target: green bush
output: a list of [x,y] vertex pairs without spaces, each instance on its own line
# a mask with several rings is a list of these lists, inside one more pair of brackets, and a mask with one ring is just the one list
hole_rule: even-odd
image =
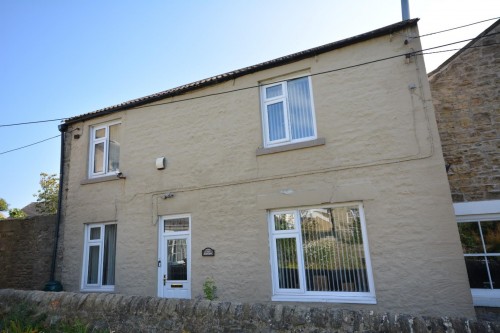
[[203,284],[203,290],[205,298],[211,301],[216,299],[217,298],[216,291],[217,293],[217,288],[215,284],[215,282],[212,278],[208,277]]

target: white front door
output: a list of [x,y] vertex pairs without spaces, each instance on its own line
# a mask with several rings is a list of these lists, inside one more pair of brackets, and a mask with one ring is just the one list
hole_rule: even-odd
[[190,238],[191,217],[188,215],[177,215],[175,216],[166,216],[160,217],[159,229],[159,250],[158,273],[158,296],[168,298],[191,298],[191,253]]

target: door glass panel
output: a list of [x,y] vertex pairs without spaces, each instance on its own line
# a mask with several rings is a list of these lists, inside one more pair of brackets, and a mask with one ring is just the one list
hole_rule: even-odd
[[275,229],[276,231],[287,230],[294,230],[295,228],[295,223],[294,214],[286,213],[282,213],[284,214],[275,214],[274,217],[274,223]]
[[297,255],[296,238],[280,238],[276,240],[277,263],[278,269],[278,274],[279,288],[284,289],[299,289],[300,287],[299,279],[298,274],[298,262]]
[[185,231],[189,231],[189,219],[188,217],[184,217],[182,218],[178,218],[165,220],[164,225],[164,232],[174,232]]
[[87,276],[87,284],[97,284],[98,282],[99,259],[99,246],[90,246],[89,249],[88,273]]
[[484,221],[480,223],[481,225],[482,232],[487,253],[500,253],[500,221],[490,221],[484,222]]
[[187,244],[186,239],[169,239],[167,242],[167,280],[187,280]]
[[479,224],[476,222],[465,222],[463,223],[458,223],[459,233],[463,250],[463,253],[467,254],[468,253],[484,253],[479,228]]
[[102,142],[94,145],[94,165],[93,172],[95,173],[99,173],[105,171],[103,170],[104,154],[104,143]]

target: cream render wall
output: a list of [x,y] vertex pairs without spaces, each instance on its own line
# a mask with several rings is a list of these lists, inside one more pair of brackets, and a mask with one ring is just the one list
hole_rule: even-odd
[[[414,30],[377,38],[289,64],[265,70],[183,95],[71,125],[68,146],[66,197],[64,204],[64,256],[62,281],[66,291],[80,291],[84,223],[116,221],[118,227],[116,281],[115,292],[157,296],[158,216],[189,213],[192,218],[192,297],[202,295],[202,284],[206,277],[212,276],[217,283],[219,300],[269,302],[272,294],[267,210],[303,206],[317,206],[327,203],[362,202],[364,207],[377,301],[377,305],[332,304],[343,308],[366,309],[424,315],[448,315],[474,317],[474,313],[445,171],[424,64],[421,57],[407,59],[400,57],[342,71],[331,70],[420,49],[417,38],[404,45],[405,34],[419,34]],[[318,136],[325,139],[325,145],[258,156],[255,151],[263,144],[258,83],[288,78],[304,71],[312,75],[312,87]],[[127,178],[93,183],[86,183],[90,126],[113,120],[120,120],[122,133],[120,159],[120,170]],[[167,169],[157,171],[154,161],[161,156],[167,157]],[[201,249],[212,246],[216,251],[216,257],[201,257]],[[170,191],[176,196],[166,200],[161,195]]]

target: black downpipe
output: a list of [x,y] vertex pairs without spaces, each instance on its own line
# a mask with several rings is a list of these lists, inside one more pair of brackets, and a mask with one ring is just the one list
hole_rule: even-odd
[[50,280],[45,284],[44,291],[62,291],[63,289],[61,282],[55,280],[55,273],[57,257],[57,253],[59,236],[59,232],[61,221],[62,199],[63,195],[64,173],[65,149],[65,140],[66,132],[68,128],[68,124],[61,124],[57,127],[61,133],[61,141],[60,164],[59,189],[58,194],[58,205],[57,209],[56,222],[53,252],[51,266]]

